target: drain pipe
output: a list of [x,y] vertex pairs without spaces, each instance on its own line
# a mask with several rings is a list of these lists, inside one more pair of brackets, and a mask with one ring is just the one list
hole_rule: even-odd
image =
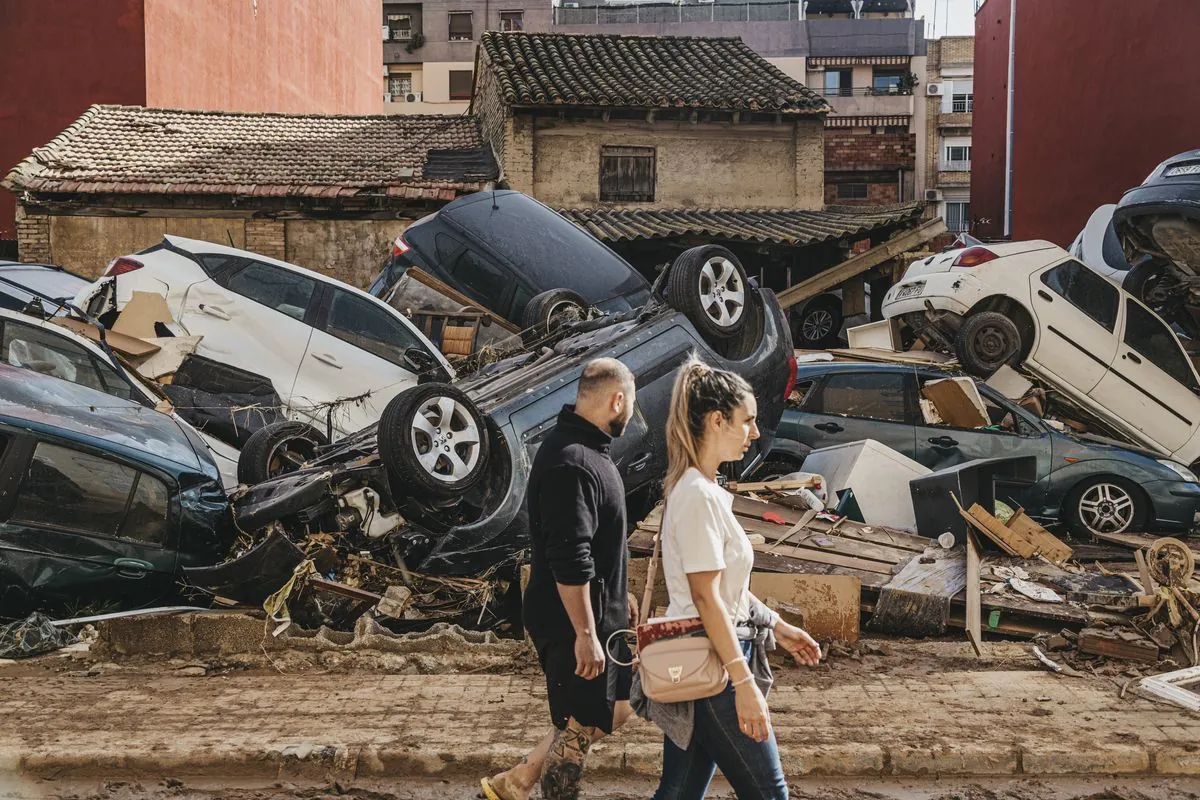
[[1005,239],[1010,239],[1012,235],[1013,148],[1014,138],[1014,90],[1015,68],[1015,35],[1017,12],[1017,0],[1010,0],[1009,49],[1007,71],[1007,109],[1006,132],[1005,189],[1003,235]]

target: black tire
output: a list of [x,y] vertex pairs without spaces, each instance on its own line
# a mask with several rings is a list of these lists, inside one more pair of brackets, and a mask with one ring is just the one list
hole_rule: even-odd
[[1129,293],[1151,308],[1162,305],[1165,298],[1155,296],[1155,290],[1160,288],[1163,279],[1167,276],[1168,268],[1164,263],[1152,258],[1146,258],[1141,260],[1130,269],[1122,282],[1122,287]]
[[956,336],[956,355],[964,370],[978,377],[988,378],[1003,365],[1014,363],[1024,350],[1020,332],[1013,320],[999,312],[978,312],[969,315],[963,322]]
[[543,292],[533,297],[527,304],[521,315],[522,338],[527,346],[544,343],[567,325],[581,321],[586,318],[589,305],[585,299],[572,290],[560,288]]
[[[1143,530],[1150,513],[1149,501],[1143,491],[1133,482],[1114,476],[1099,476],[1082,481],[1070,491],[1064,503],[1063,519],[1074,532],[1089,535],[1095,531],[1106,533],[1125,533]],[[1105,487],[1108,487],[1108,498],[1127,497],[1132,503],[1127,522],[1122,516],[1122,504],[1109,498],[1112,513],[1117,513],[1117,517],[1104,517]],[[1101,519],[1114,520],[1108,525],[1101,524],[1097,527],[1093,527]],[[1101,503],[1100,507],[1094,506],[1095,501]]]
[[798,314],[793,327],[793,341],[796,348],[815,350],[825,349],[837,345],[843,322],[842,304],[840,299],[835,296],[823,296],[815,299]]
[[741,330],[731,338],[710,343],[715,351],[724,358],[734,361],[740,361],[748,358],[758,351],[761,345],[765,331],[765,311],[761,297],[756,290],[751,289],[748,296],[747,309],[745,316],[746,323]]
[[[747,323],[750,297],[753,293],[745,270],[735,255],[724,247],[708,245],[689,249],[680,255],[670,267],[665,296],[670,307],[684,313],[705,339],[711,343],[732,338],[742,331]],[[715,284],[713,278],[725,277],[724,283]]]
[[238,479],[241,484],[255,485],[275,477],[299,470],[304,463],[314,458],[318,448],[328,443],[327,437],[319,430],[303,422],[285,421],[268,424],[251,435],[241,450],[238,461]]
[[449,384],[429,383],[410,388],[390,401],[380,419],[377,436],[380,454],[396,497],[452,498],[460,496],[480,481],[487,467],[489,452],[489,439],[485,419],[465,393]]

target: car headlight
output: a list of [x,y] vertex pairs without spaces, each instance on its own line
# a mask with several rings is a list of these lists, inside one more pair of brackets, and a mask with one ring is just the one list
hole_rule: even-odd
[[1176,473],[1179,477],[1185,481],[1194,483],[1199,482],[1196,475],[1187,467],[1179,463],[1164,459],[1157,459],[1158,463],[1166,467]]

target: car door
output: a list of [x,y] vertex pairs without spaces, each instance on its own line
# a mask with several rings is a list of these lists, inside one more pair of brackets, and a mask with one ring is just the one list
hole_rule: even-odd
[[815,450],[821,448],[869,439],[875,440],[909,457],[913,457],[915,426],[919,413],[915,390],[914,371],[908,367],[888,370],[840,371],[824,375],[807,394],[799,408],[800,418],[793,431],[801,443]]
[[[943,424],[931,425],[922,418],[916,427],[915,460],[935,471],[976,459],[1036,456],[1038,484],[1031,487],[1008,487],[998,491],[997,498],[1031,508],[1040,508],[1040,498],[1045,492],[1045,480],[1052,468],[1052,445],[1050,432],[1024,411],[984,384],[976,383],[991,423],[987,427],[966,428]],[[921,386],[945,376],[922,376],[918,379]]]
[[145,401],[140,392],[135,393],[131,385],[110,366],[81,344],[72,340],[64,330],[50,323],[18,321],[8,317],[0,317],[0,362],[46,374],[126,400]]
[[1097,386],[1116,356],[1120,292],[1115,286],[1075,259],[1067,259],[1030,275],[1032,303],[1039,330],[1028,358],[1054,378],[1085,395]]
[[172,595],[175,587],[176,543],[172,531],[172,489],[165,476],[154,475],[126,463],[61,441],[14,435],[9,441],[4,460],[5,501],[0,512],[0,561],[3,572],[1,604],[7,614],[39,608],[70,614],[147,605]]
[[325,295],[294,386],[291,403],[292,416],[311,422],[324,431],[329,413],[335,432],[342,435],[357,431],[378,420],[390,400],[405,390],[417,384],[423,373],[426,380],[444,380],[445,374],[439,359],[427,341],[392,309],[377,301],[330,284],[323,287]]
[[188,334],[203,336],[196,353],[268,378],[284,403],[288,403],[312,333],[311,320],[315,310],[314,298],[318,284],[314,278],[264,262],[243,259],[231,268],[188,288],[178,321]]
[[1131,298],[1126,297],[1121,344],[1111,368],[1090,394],[1093,400],[1112,414],[1134,426],[1169,453],[1177,450],[1189,440],[1200,424],[1200,386],[1193,368],[1175,335],[1162,319]]

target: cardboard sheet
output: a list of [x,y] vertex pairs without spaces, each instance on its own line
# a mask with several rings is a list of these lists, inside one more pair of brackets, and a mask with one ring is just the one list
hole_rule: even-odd
[[155,293],[135,291],[111,329],[116,332],[140,339],[152,339],[158,336],[155,326],[155,322],[169,323],[173,322],[173,318],[167,306],[165,297]]

